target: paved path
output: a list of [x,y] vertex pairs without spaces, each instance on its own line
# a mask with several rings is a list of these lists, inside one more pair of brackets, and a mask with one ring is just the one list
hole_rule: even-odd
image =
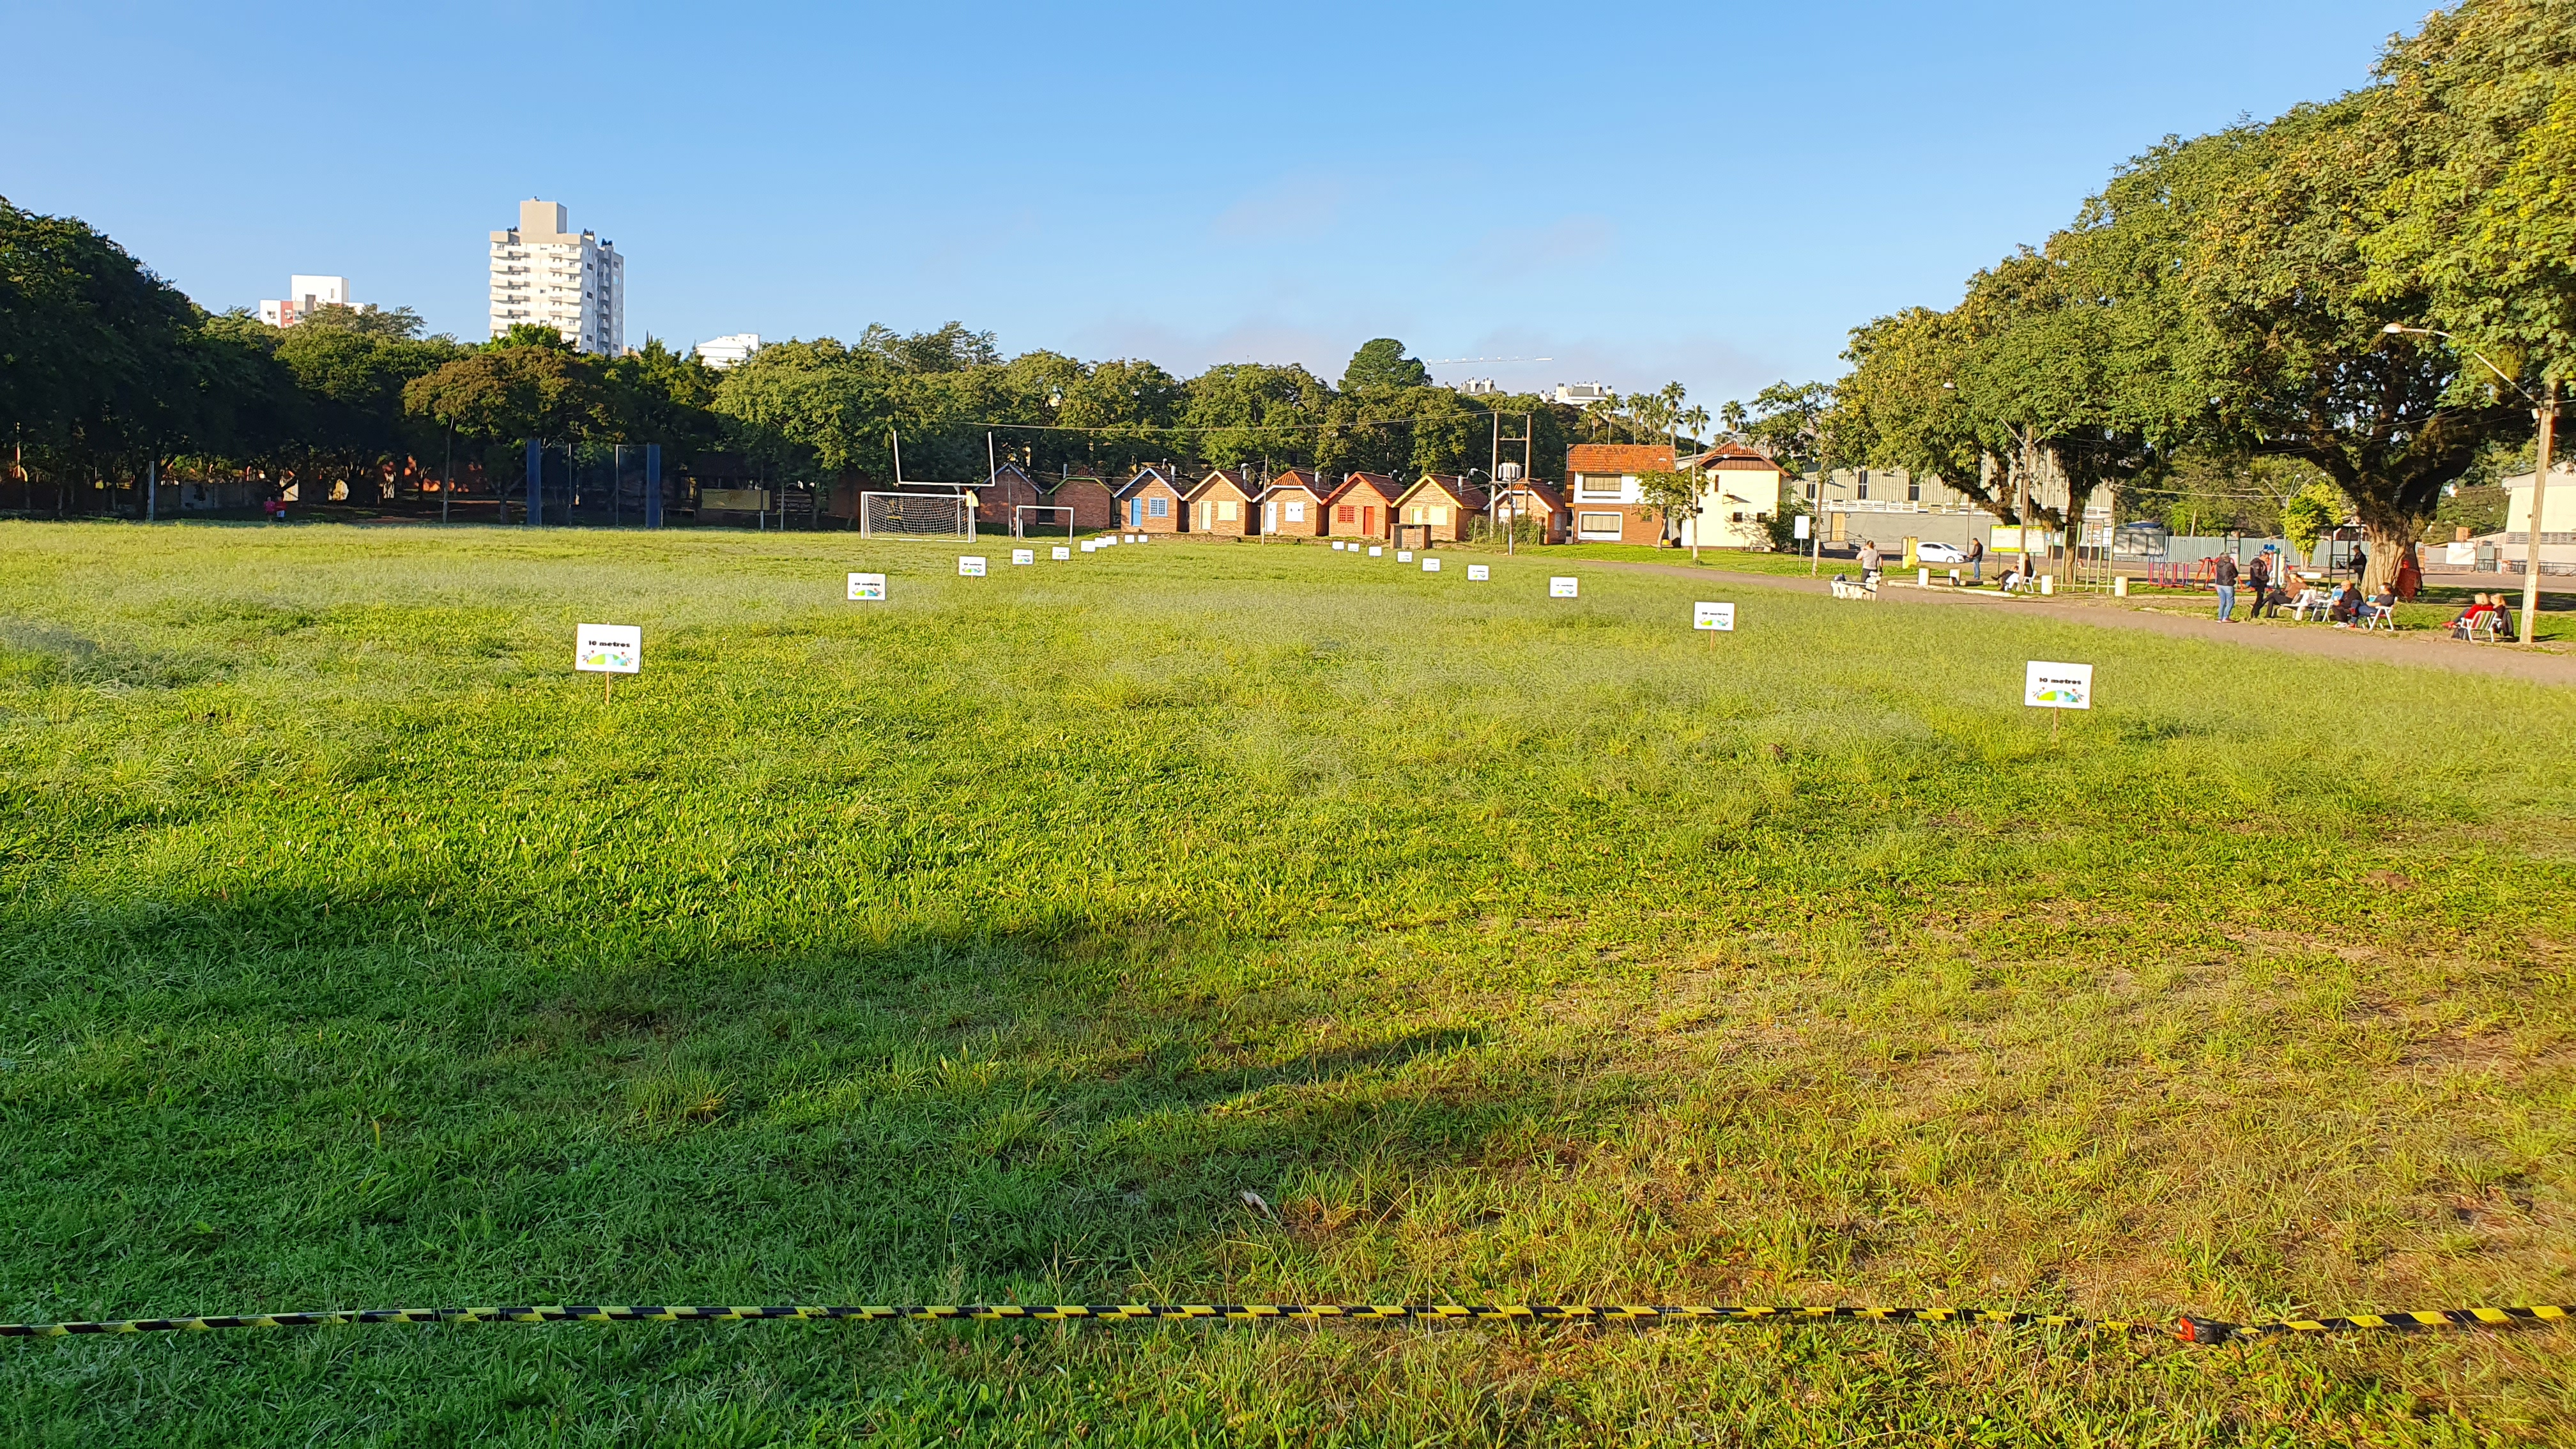
[[[2043,615],[2075,622],[2357,662],[2400,664],[2562,685],[2576,685],[2576,654],[2552,651],[2551,646],[2474,645],[2421,632],[2397,635],[2333,629],[2323,625],[2220,624],[2214,617],[2214,602],[2197,616],[2157,611],[2098,597],[2010,598],[1990,589],[1919,588],[1890,580],[1882,585],[1879,603],[1977,608]],[[1710,568],[1586,559],[1582,565],[1821,595],[1831,593],[1827,580],[1735,572]]]

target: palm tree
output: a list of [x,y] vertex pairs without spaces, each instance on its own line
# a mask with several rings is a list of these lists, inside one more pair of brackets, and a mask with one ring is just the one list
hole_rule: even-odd
[[1583,415],[1606,435],[1610,420],[1623,405],[1623,400],[1613,392],[1588,403],[1583,410]]

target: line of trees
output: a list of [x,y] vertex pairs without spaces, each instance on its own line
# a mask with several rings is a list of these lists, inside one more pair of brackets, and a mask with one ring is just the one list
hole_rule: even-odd
[[0,417],[19,479],[46,478],[64,490],[99,479],[136,480],[148,470],[326,485],[358,503],[377,502],[387,481],[488,459],[506,477],[517,441],[533,436],[564,443],[609,437],[691,450],[721,446],[725,429],[711,406],[718,375],[656,342],[623,359],[578,355],[549,329],[526,327],[479,346],[425,333],[411,309],[324,307],[293,329],[273,328],[242,310],[208,314],[98,231],[74,219],[33,214],[0,199]]
[[[1566,450],[1589,426],[1578,410],[1535,395],[1465,395],[1430,381],[1426,367],[1394,339],[1372,339],[1357,350],[1336,385],[1295,364],[1221,363],[1186,381],[1147,360],[1085,362],[1043,349],[1003,359],[991,335],[953,323],[936,331],[905,336],[872,326],[854,345],[827,338],[769,345],[724,373],[712,403],[771,475],[854,471],[890,478],[898,435],[905,478],[957,482],[984,477],[989,457],[1045,474],[1084,473],[1113,478],[1146,461],[1407,474],[1485,470],[1493,461],[1497,439],[1532,434],[1529,464],[1542,477],[1561,477]],[[1504,458],[1522,462],[1522,448],[1508,446]]]
[[[2442,507],[2446,490],[2522,447],[2535,426],[2534,403],[2576,360],[2576,0],[2467,0],[2387,46],[2371,83],[2339,98],[2193,139],[2171,138],[2123,166],[2066,228],[1976,274],[1957,307],[1900,311],[1854,330],[1846,358],[1853,368],[1811,417],[1821,462],[1933,473],[2014,520],[2029,512],[2061,525],[2103,487],[2142,495],[2209,473],[2272,491],[2276,513],[2328,480],[2366,529],[2375,588]],[[2034,478],[2062,479],[2064,502],[2045,508],[2029,501]],[[1782,407],[1769,420],[1794,430],[1796,409]]]
[[[515,482],[521,441],[661,443],[677,462],[729,452],[768,478],[894,477],[898,434],[905,477],[949,482],[982,478],[989,456],[1049,473],[1119,474],[1143,461],[1465,473],[1491,464],[1497,437],[1535,436],[1528,462],[1539,477],[1560,477],[1567,448],[1604,422],[1535,394],[1469,397],[1437,384],[1396,339],[1374,339],[1357,350],[1336,386],[1296,365],[1222,364],[1186,381],[1143,359],[1085,362],[1048,350],[1002,358],[991,335],[957,324],[906,336],[873,325],[852,345],[829,338],[773,344],[722,373],[654,341],[616,360],[577,354],[549,329],[524,325],[479,346],[428,334],[411,309],[329,307],[284,330],[239,310],[208,314],[106,237],[77,220],[29,213],[0,200],[0,402],[18,475],[74,484],[172,474],[319,484],[357,504],[379,503],[388,481],[486,469],[503,489]],[[1707,420],[1673,389],[1632,400],[1619,419],[1632,434]]]

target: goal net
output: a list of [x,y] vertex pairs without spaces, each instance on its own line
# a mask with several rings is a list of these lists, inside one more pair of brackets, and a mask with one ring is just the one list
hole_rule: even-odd
[[861,495],[860,522],[862,537],[883,536],[973,539],[972,515],[964,495],[881,492],[866,492]]
[[1013,510],[1012,533],[1015,538],[1024,538],[1039,534],[1052,534],[1060,531],[1069,539],[1074,535],[1074,520],[1072,507],[1057,505],[1016,505]]

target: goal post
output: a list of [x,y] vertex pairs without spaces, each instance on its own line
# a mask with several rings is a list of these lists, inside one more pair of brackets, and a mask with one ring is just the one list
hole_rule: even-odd
[[932,494],[905,492],[862,492],[860,499],[860,530],[863,537],[951,538],[970,542],[974,539],[972,509],[964,494]]
[[1074,538],[1074,509],[1065,505],[1018,505],[1013,508],[1012,534],[1016,539],[1029,537],[1039,530],[1052,530],[1060,526],[1069,542]]

